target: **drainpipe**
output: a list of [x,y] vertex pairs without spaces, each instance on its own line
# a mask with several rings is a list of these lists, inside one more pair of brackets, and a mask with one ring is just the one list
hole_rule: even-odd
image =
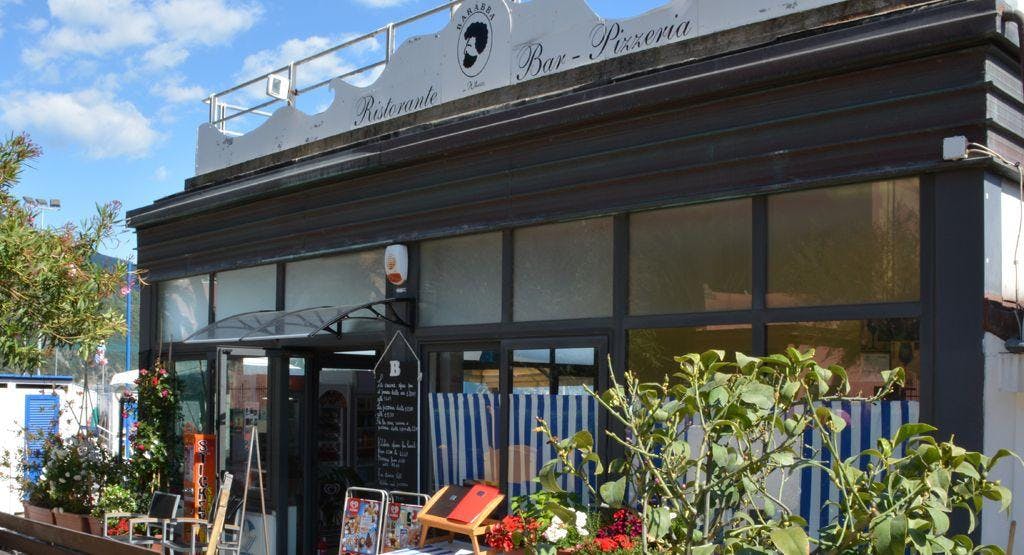
[[1017,44],[1019,52],[1018,55],[1018,67],[1019,73],[1022,83],[1022,95],[1024,95],[1024,14],[1018,10],[1008,10],[1003,12],[1001,23],[1001,32],[1005,37],[1006,33],[1007,23],[1011,22],[1016,23],[1017,27],[1018,40]]

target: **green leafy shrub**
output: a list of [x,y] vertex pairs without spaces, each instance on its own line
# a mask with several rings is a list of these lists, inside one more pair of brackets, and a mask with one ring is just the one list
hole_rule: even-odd
[[[815,552],[903,554],[908,548],[921,553],[1001,553],[997,546],[975,546],[969,537],[950,528],[950,514],[958,508],[970,517],[970,532],[986,498],[1001,502],[1003,510],[1010,504],[1010,491],[987,476],[999,459],[1017,456],[1004,449],[990,458],[927,435],[936,429],[926,424],[905,424],[890,438],[879,439],[876,446],[846,459],[840,457],[839,436],[847,422],[826,403],[848,397],[850,388],[845,369],[835,366],[825,368],[814,361],[814,352],[789,351],[757,359],[737,353],[735,363],[726,361],[721,350],[676,357],[680,370],[659,383],[640,383],[631,372],[600,394],[589,390],[616,425],[606,433],[625,455],[606,464],[596,452],[593,436],[585,430],[569,438],[557,438],[545,421],[538,422],[559,455],[542,469],[540,480],[547,492],[562,493],[556,477],[566,472],[581,480],[591,493],[613,507],[630,504],[639,508],[644,529],[643,549],[686,554],[782,552],[787,555]],[[808,466],[820,468],[839,494],[838,518],[812,539],[805,533],[806,522],[783,501],[786,484],[798,471]],[[832,462],[823,465],[819,453],[804,457],[803,433],[810,428],[819,437]],[[904,382],[902,368],[882,373],[884,385],[868,402],[879,401]],[[589,469],[605,479],[599,488],[588,480]],[[861,456],[870,459],[866,471],[859,468]],[[695,433],[698,445],[693,449],[687,437]]]

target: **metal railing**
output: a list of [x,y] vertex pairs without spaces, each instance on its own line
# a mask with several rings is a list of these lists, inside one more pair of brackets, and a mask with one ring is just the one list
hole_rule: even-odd
[[[453,0],[397,22],[392,23],[366,34],[351,39],[337,45],[258,76],[225,90],[210,95],[202,101],[209,106],[209,122],[225,134],[237,136],[243,134],[226,128],[228,121],[250,114],[266,117],[270,117],[272,112],[264,110],[278,103],[294,106],[299,96],[327,85],[335,79],[355,76],[389,64],[396,47],[396,33],[400,28],[445,11],[452,15],[456,12],[463,0]],[[383,58],[347,72],[304,87],[298,87],[299,70],[302,66],[319,59],[370,40],[376,40],[383,34],[386,44]],[[223,101],[226,96],[262,82],[268,83],[267,95],[270,99],[252,106],[244,106]],[[287,89],[279,96],[271,95],[269,83],[272,78],[283,79]]]

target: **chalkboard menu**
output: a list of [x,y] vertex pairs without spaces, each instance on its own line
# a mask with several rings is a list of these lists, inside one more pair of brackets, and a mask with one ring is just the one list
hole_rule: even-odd
[[418,404],[417,386],[419,367],[415,361],[390,360],[388,352],[376,367],[376,385],[377,407],[376,419],[377,431],[377,474],[379,487],[390,490],[418,491],[418,482]]

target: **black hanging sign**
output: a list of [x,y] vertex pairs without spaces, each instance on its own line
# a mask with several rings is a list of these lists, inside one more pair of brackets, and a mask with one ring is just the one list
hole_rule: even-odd
[[[375,367],[377,405],[376,416],[377,440],[377,477],[378,487],[389,490],[419,491],[420,460],[419,453],[419,398],[420,364],[412,347],[399,330],[384,350]],[[400,336],[403,341],[396,341]]]

